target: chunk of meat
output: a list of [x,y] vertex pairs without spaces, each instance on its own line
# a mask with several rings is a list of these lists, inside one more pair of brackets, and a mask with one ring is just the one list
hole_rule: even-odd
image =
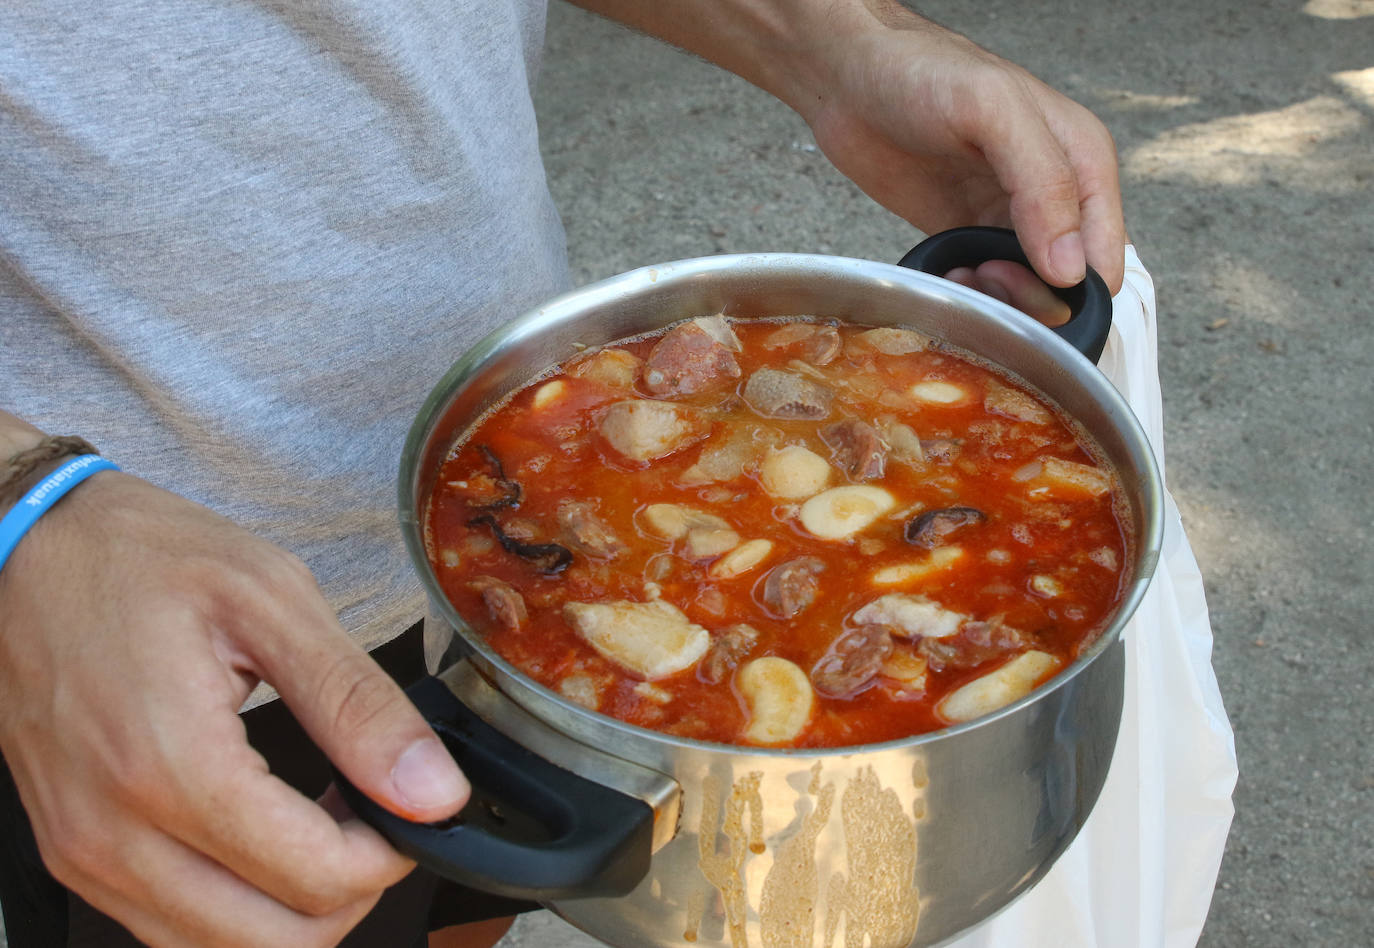
[[971,507],[951,507],[922,512],[907,523],[904,534],[907,541],[914,545],[930,549],[945,545],[949,537],[965,528],[986,522],[987,518],[983,512]]
[[958,634],[942,638],[924,638],[918,643],[917,651],[926,657],[931,669],[938,672],[951,668],[960,669],[975,667],[993,659],[1025,649],[1031,640],[1025,633],[996,619],[989,621],[967,621],[962,624]]
[[859,333],[850,338],[845,348],[846,355],[857,360],[877,354],[892,355],[902,355],[924,351],[930,344],[929,338],[913,330],[899,327],[880,327]]
[[498,626],[507,631],[515,631],[522,627],[528,616],[525,602],[521,594],[510,585],[499,579],[489,576],[476,576],[466,583],[467,588],[479,593],[490,617]]
[[1047,425],[1053,423],[1053,417],[1050,411],[1029,395],[1012,387],[994,382],[990,382],[985,391],[984,406],[989,411],[1036,425]]
[[710,648],[697,667],[698,678],[709,684],[719,684],[727,679],[737,666],[740,660],[748,654],[756,644],[760,634],[758,630],[747,624],[741,623],[727,627],[714,637]]
[[630,399],[612,403],[599,415],[598,430],[612,450],[630,460],[643,462],[670,455],[706,437],[710,428],[699,413],[687,407],[672,403],[645,399]]
[[762,367],[751,374],[744,387],[742,394],[749,407],[762,416],[773,418],[801,418],[820,419],[829,414],[833,393],[830,389],[812,380],[792,372]]
[[576,360],[568,365],[566,371],[570,376],[595,382],[614,390],[631,390],[642,372],[643,360],[628,351],[613,348],[599,350]]
[[780,564],[768,572],[759,591],[760,600],[770,614],[779,618],[788,619],[798,615],[813,603],[819,590],[819,574],[825,570],[825,562],[817,557],[799,557]]
[[627,546],[596,513],[594,504],[588,501],[564,500],[559,505],[556,516],[565,537],[573,547],[590,556],[607,560],[614,559],[627,551]]
[[[716,322],[700,319],[677,326],[666,333],[651,350],[644,365],[642,378],[645,389],[654,395],[669,397],[694,394],[741,376],[741,370],[734,354],[740,347],[737,339],[724,321],[716,317]],[[734,341],[733,347],[727,342],[727,338]]]
[[923,439],[919,442],[926,458],[939,462],[947,463],[952,461],[959,456],[962,446],[960,440],[945,438]]
[[698,661],[710,645],[710,635],[704,628],[691,622],[681,610],[664,600],[653,600],[646,602],[620,601],[605,603],[566,603],[563,608],[564,618],[583,639],[606,658],[647,681],[662,678],[690,667]]
[[820,430],[821,438],[831,450],[835,464],[854,481],[862,481],[883,477],[889,447],[874,427],[858,419],[851,418],[826,426]]
[[893,650],[891,634],[886,627],[879,625],[864,625],[845,632],[831,646],[827,653],[812,670],[811,682],[817,692],[828,697],[843,698],[851,697],[871,685]]
[[881,436],[888,446],[890,455],[896,460],[914,466],[925,466],[926,459],[920,438],[912,428],[892,417],[893,416],[879,416],[877,426]]
[[887,627],[895,634],[908,638],[946,638],[957,633],[966,617],[960,613],[949,610],[924,596],[904,593],[890,593],[873,600],[855,612],[850,619],[857,624],[875,624]]
[[784,350],[796,356],[802,361],[811,365],[828,365],[841,353],[843,344],[840,334],[835,327],[802,322],[784,325],[763,339],[763,348],[771,350]]
[[1108,492],[1112,486],[1109,475],[1100,468],[1055,457],[1041,458],[1042,466],[1041,474],[1030,483],[1047,486],[1052,493],[1070,495],[1087,493],[1096,497]]

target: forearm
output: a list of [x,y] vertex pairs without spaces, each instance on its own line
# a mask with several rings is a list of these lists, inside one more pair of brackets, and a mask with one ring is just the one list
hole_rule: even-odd
[[952,34],[910,12],[893,0],[677,0],[664,4],[649,0],[568,0],[574,4],[696,54],[761,87],[806,117],[822,99],[836,64],[830,51],[861,33],[884,28],[923,31],[948,39]]

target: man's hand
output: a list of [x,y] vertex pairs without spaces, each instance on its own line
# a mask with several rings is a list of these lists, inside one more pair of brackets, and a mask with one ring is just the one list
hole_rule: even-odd
[[341,822],[270,774],[263,759],[248,746],[237,710],[260,678],[274,684],[313,739],[359,788],[402,816],[425,821],[449,817],[464,804],[470,789],[455,764],[403,693],[339,626],[306,568],[296,558],[197,505],[125,474],[104,471],[76,489],[39,520],[0,573],[0,741],[49,869],[59,880],[152,945],[333,945],[369,910],[381,892],[413,868],[376,833],[354,818]]

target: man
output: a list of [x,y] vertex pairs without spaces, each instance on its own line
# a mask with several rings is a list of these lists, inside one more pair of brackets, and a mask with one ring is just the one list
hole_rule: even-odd
[[[39,518],[0,570],[0,746],[47,869],[72,894],[68,916],[26,917],[46,879],[0,882],[14,948],[60,933],[74,943],[98,909],[150,945],[329,945],[341,940],[413,867],[369,828],[274,776],[294,752],[269,763],[247,738],[241,709],[279,694],[316,745],[361,789],[397,813],[420,821],[449,817],[467,800],[467,782],[391,679],[367,653],[412,626],[424,608],[391,524],[393,462],[412,412],[454,355],[496,325],[567,286],[563,236],[542,177],[529,90],[537,72],[544,12],[537,0],[259,3],[231,0],[165,8],[131,1],[97,5],[49,0],[0,10],[0,448],[12,462],[58,435],[82,435],[125,469],[97,473]],[[1056,286],[1076,283],[1091,263],[1115,291],[1123,281],[1124,237],[1113,142],[1097,120],[1023,71],[892,3],[762,0],[660,3],[596,0],[582,5],[704,56],[767,90],[805,117],[827,157],[879,202],[927,232],[970,223],[1014,224],[1039,275]],[[954,276],[1053,320],[1062,316],[1037,279],[1016,266],[991,264]],[[64,457],[15,470],[3,507]],[[409,908],[422,935],[424,903]]]

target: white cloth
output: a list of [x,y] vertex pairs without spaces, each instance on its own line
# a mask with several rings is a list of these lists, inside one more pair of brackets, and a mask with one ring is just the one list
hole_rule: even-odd
[[[1154,581],[1123,636],[1126,649],[1123,719],[1114,759],[1098,803],[1077,838],[1046,876],[1032,889],[990,921],[948,943],[959,948],[1155,948],[1182,948],[1196,944],[1207,914],[1233,812],[1231,794],[1238,774],[1234,740],[1210,662],[1212,636],[1201,576],[1171,497],[1167,493],[1163,549]],[[1128,247],[1125,285],[1114,299],[1114,325],[1099,366],[1135,410],[1163,468],[1163,416],[1157,366],[1157,338],[1153,282],[1133,249]]]

